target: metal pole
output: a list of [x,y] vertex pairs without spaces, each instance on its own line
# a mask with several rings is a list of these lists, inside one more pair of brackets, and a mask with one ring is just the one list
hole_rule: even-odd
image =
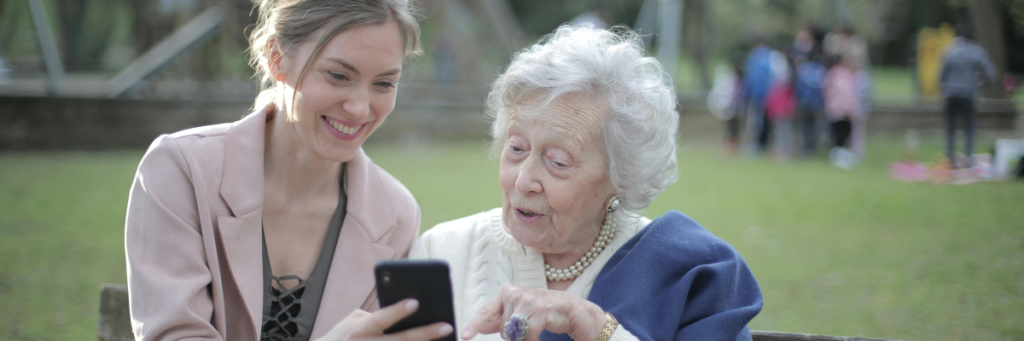
[[9,84],[9,81],[7,75],[10,70],[9,69],[8,70],[4,61],[3,54],[4,54],[2,48],[0,48],[0,85],[5,85]]
[[916,28],[919,33],[920,30],[928,25],[928,0],[916,0],[914,8],[915,8]]
[[659,3],[661,10],[659,11],[658,26],[659,26],[657,43],[658,47],[658,58],[665,72],[674,80],[677,76],[677,68],[679,61],[679,46],[681,34],[683,11],[683,5],[682,0],[660,0]]
[[214,6],[201,13],[158,43],[132,63],[98,89],[106,91],[106,98],[117,98],[128,94],[141,82],[162,70],[178,57],[218,33],[224,21],[224,12],[220,7]]
[[842,25],[848,25],[852,24],[852,22],[849,13],[848,4],[846,0],[833,0],[834,6],[836,10],[837,17],[839,21]]
[[657,22],[658,14],[657,15],[658,0],[644,0],[642,4],[641,9],[633,26],[633,30],[641,34],[645,49],[650,49],[653,38],[652,32],[655,32],[655,27]]
[[523,31],[516,16],[512,10],[509,0],[483,0],[478,2],[481,6],[488,23],[498,36],[502,47],[507,55],[506,62],[512,59],[510,58],[523,46],[517,46],[517,38]]
[[64,71],[58,49],[49,24],[45,8],[43,4],[40,0],[29,0],[30,9],[42,53],[47,71],[49,80],[49,91],[51,95],[60,95],[65,77]]

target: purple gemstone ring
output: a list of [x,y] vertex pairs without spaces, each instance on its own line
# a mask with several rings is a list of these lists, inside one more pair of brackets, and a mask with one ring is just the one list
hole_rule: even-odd
[[525,339],[529,331],[528,319],[523,315],[516,313],[511,316],[510,319],[505,322],[501,334],[504,339],[510,341],[521,341]]

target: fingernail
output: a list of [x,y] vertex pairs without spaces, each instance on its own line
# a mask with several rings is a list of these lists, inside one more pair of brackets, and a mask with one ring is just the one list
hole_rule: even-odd
[[443,336],[450,334],[452,332],[452,328],[450,325],[446,324],[442,326],[438,330],[440,335]]
[[461,337],[464,339],[469,339],[471,337],[471,333],[467,330],[463,332]]
[[415,311],[418,306],[418,300],[414,299],[410,299],[406,304],[405,306],[407,310],[411,311]]

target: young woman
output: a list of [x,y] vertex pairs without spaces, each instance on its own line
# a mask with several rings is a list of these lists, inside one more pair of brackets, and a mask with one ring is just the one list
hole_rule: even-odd
[[[140,163],[129,198],[125,237],[131,314],[136,340],[204,339],[217,340],[342,340],[381,337],[383,329],[416,310],[418,303],[410,299],[378,311],[372,269],[379,260],[405,257],[418,233],[420,218],[417,203],[404,186],[364,155],[361,146],[393,109],[404,57],[419,51],[419,28],[407,0],[262,0],[258,6],[260,19],[250,38],[251,61],[265,88],[256,99],[255,111],[237,122],[196,128],[158,137]],[[386,336],[418,340],[436,339],[453,331],[449,324],[436,324]]]

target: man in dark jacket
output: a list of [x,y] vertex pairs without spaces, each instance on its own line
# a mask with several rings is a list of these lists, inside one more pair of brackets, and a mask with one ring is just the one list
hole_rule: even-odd
[[977,118],[974,102],[974,97],[979,85],[996,81],[998,76],[997,71],[990,60],[986,51],[972,41],[973,37],[969,26],[961,24],[956,27],[957,37],[949,46],[944,57],[940,79],[942,92],[945,98],[944,116],[946,139],[946,153],[950,163],[955,165],[956,161],[954,157],[955,141],[955,123],[959,117],[963,117],[966,142],[965,153],[969,167],[972,159],[974,132]]

